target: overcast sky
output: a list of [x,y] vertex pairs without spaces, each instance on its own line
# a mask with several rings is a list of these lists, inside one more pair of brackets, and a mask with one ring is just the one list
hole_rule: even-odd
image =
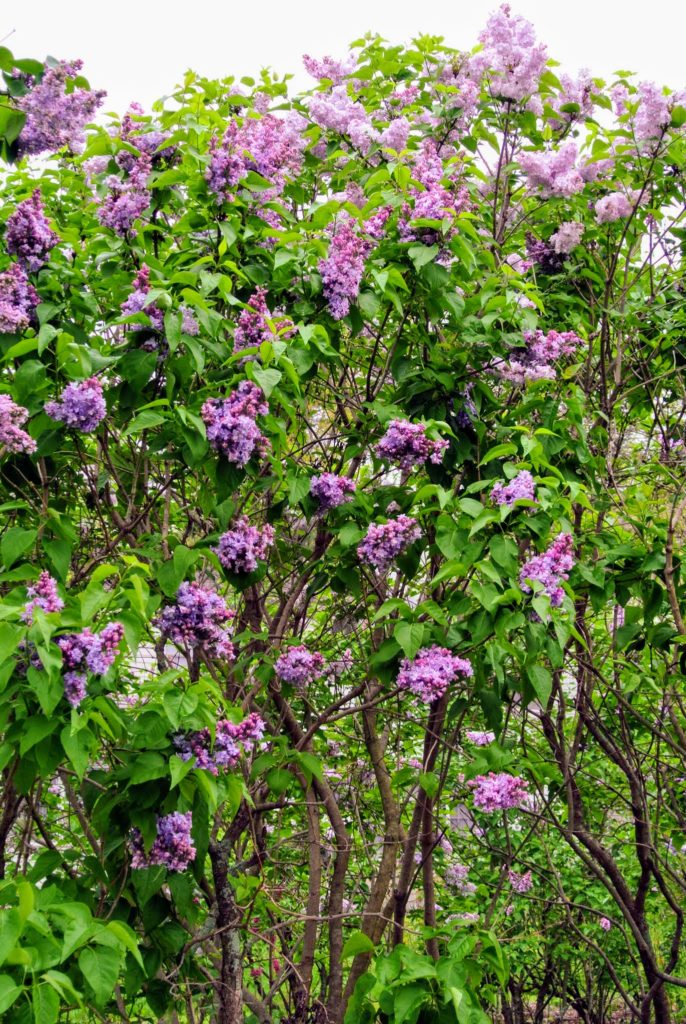
[[[20,4],[5,1],[0,6],[0,35],[16,56],[83,58],[90,85],[108,90],[107,109],[121,112],[135,99],[148,108],[154,100],[169,92],[188,68],[213,77],[254,74],[267,65],[280,73],[295,72],[300,85],[310,81],[301,69],[301,54],[344,56],[349,42],[371,30],[394,42],[407,42],[420,33],[443,35],[449,45],[469,50],[498,0],[283,0],[115,0],[25,0]],[[686,87],[686,2],[679,0],[581,0],[512,0],[512,9],[533,21],[549,52],[571,74],[584,67],[603,77],[620,67],[674,88]]]

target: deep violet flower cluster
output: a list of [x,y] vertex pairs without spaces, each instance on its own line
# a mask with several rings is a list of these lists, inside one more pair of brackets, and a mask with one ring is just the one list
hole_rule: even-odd
[[535,556],[529,560],[522,566],[519,577],[520,585],[525,593],[531,593],[532,589],[527,580],[538,582],[549,597],[552,607],[558,607],[562,604],[564,597],[564,591],[560,581],[568,579],[569,573],[574,566],[573,543],[573,535],[561,533],[544,553]]
[[69,384],[64,390],[59,401],[51,401],[45,404],[45,411],[48,416],[84,433],[93,432],[106,415],[107,411],[105,400],[103,396],[101,383],[95,376],[86,380]]
[[59,236],[50,227],[44,212],[40,190],[35,190],[31,197],[19,204],[7,221],[5,238],[7,251],[16,257],[19,263],[26,269],[33,272],[38,271],[45,262],[51,249],[60,242]]
[[399,688],[413,693],[422,703],[431,703],[443,696],[452,682],[459,676],[466,678],[473,676],[473,670],[469,661],[454,655],[448,649],[435,646],[420,649],[414,659],[404,658],[396,681]]
[[220,562],[229,571],[235,573],[252,573],[257,567],[258,561],[263,560],[267,557],[268,550],[274,541],[274,528],[267,524],[260,529],[250,524],[249,520],[244,516],[237,520],[233,528],[225,532],[220,538],[217,548],[213,549],[217,554]]
[[530,471],[523,470],[507,484],[497,481],[491,491],[491,499],[495,504],[512,506],[515,501],[523,499],[535,501],[536,486]]
[[628,196],[622,192],[613,192],[599,199],[595,204],[595,208],[596,220],[598,224],[610,223],[629,216],[633,212],[635,200],[633,196]]
[[503,4],[498,11],[491,15],[479,38],[484,48],[484,59],[494,73],[491,79],[491,88],[494,95],[508,100],[521,101],[536,91],[547,60],[546,46],[536,42],[535,30],[532,24],[520,16],[512,16],[509,5]]
[[236,655],[225,624],[234,618],[235,613],[229,609],[224,599],[212,589],[203,586],[199,583],[184,581],[179,587],[175,603],[163,610],[157,621],[162,634],[180,647],[194,651],[200,650],[210,657],[233,660]]
[[364,269],[364,263],[371,249],[371,244],[356,233],[354,226],[354,221],[348,217],[339,222],[331,239],[327,257],[319,261],[319,270],[322,276],[324,292],[333,320],[339,320],[348,314],[350,306],[357,298]]
[[64,674],[63,681],[66,700],[74,707],[78,707],[85,696],[87,683],[86,672],[89,671],[95,675],[104,675],[115,660],[118,646],[124,635],[124,628],[118,621],[107,625],[99,634],[94,634],[87,628],[80,633],[61,636],[56,641],[62,652]]
[[225,399],[207,399],[201,410],[202,418],[206,426],[207,438],[212,447],[229,461],[241,467],[245,466],[254,453],[262,454],[266,447],[266,440],[255,422],[257,415],[267,415],[268,406],[259,387],[249,381],[242,381],[238,388]]
[[46,570],[40,573],[38,581],[26,589],[29,600],[25,606],[21,616],[23,621],[31,623],[33,619],[33,611],[37,607],[47,613],[58,612],[65,606],[57,590],[57,582]]
[[488,813],[520,807],[528,796],[528,782],[520,777],[512,776],[507,773],[491,773],[485,776],[481,774],[467,784],[474,790],[474,805],[479,809]]
[[230,201],[233,190],[250,171],[254,171],[270,182],[273,187],[261,196],[263,202],[276,198],[285,186],[288,174],[297,174],[302,164],[302,154],[305,144],[301,132],[304,122],[298,114],[282,118],[266,114],[258,117],[246,117],[240,126],[237,121],[230,122],[220,143],[216,137],[212,139],[210,145],[210,161],[205,175],[209,190],[215,194],[218,202]]
[[572,355],[583,342],[573,331],[559,332],[552,330],[545,334],[539,329],[533,332],[525,332],[524,336],[526,348],[515,350],[513,357],[499,368],[500,375],[505,379],[520,384],[543,379],[554,379],[556,375],[554,363],[563,356]]
[[[123,315],[127,316],[142,312],[148,316],[154,329],[162,332],[164,325],[164,312],[154,303],[149,303],[148,294],[151,289],[150,280],[150,268],[144,263],[132,281],[133,290],[121,306],[121,311]],[[132,325],[132,330],[139,330],[143,329],[142,325]]]
[[13,263],[8,269],[0,273],[0,333],[17,333],[29,326],[34,318],[34,311],[39,301],[38,293],[29,282],[25,270],[17,263]]
[[508,874],[508,880],[514,892],[521,894],[528,893],[531,889],[533,884],[531,870],[521,874],[509,869]]
[[423,465],[428,460],[438,465],[442,460],[444,452],[449,445],[447,440],[430,440],[426,435],[426,426],[421,423],[413,423],[403,420],[392,420],[383,437],[375,447],[376,455],[397,463],[402,470],[407,471]]
[[326,472],[322,474],[313,476],[310,482],[310,493],[319,504],[319,512],[324,513],[351,500],[356,488],[355,482],[349,478]]
[[495,741],[495,733],[491,731],[475,731],[467,730],[465,734],[467,739],[477,747],[481,747],[486,746]]
[[132,231],[134,222],[141,217],[151,203],[151,194],[146,183],[152,169],[151,157],[146,153],[141,153],[131,166],[128,178],[124,180],[113,174],[106,181],[109,191],[98,210],[98,217],[101,223],[123,237]]
[[246,308],[241,311],[234,334],[234,343],[233,352],[237,353],[247,348],[258,347],[264,342],[274,340],[277,335],[288,336],[293,333],[295,328],[291,320],[285,317],[273,316],[266,303],[267,290],[263,287],[258,287],[248,300]]
[[325,658],[318,652],[310,652],[303,644],[286,649],[278,658],[274,667],[276,675],[282,680],[291,684],[298,688],[302,688],[319,678],[324,674],[326,667]]
[[580,244],[584,231],[584,225],[578,222],[568,221],[561,224],[555,233],[551,236],[549,240],[553,247],[555,252],[561,255],[568,255],[576,246]]
[[359,559],[379,571],[385,571],[401,552],[421,536],[421,531],[415,519],[405,515],[401,515],[396,519],[384,524],[371,524],[364,539],[357,549]]
[[93,117],[106,95],[105,91],[91,91],[78,87],[67,93],[67,82],[75,80],[79,76],[82,66],[82,61],[61,62],[46,69],[40,82],[34,85],[27,94],[16,100],[16,107],[27,115],[19,139],[19,150],[22,155],[30,155],[48,151],[55,152],[65,146],[76,152],[82,147],[84,137],[84,127]]
[[537,265],[541,273],[548,274],[559,273],[563,268],[566,261],[566,256],[557,252],[551,243],[541,239],[537,239],[531,233],[527,233],[526,242],[526,248],[527,254],[533,263]]
[[132,869],[143,869],[153,866],[163,866],[174,872],[184,871],[195,858],[196,850],[191,836],[192,824],[192,812],[183,813],[175,812],[157,819],[157,835],[150,850],[146,855],[142,835],[138,829],[132,829],[131,840],[132,858],[131,863]]
[[584,188],[584,178],[577,166],[578,151],[574,142],[567,142],[560,149],[539,153],[529,152],[521,154],[519,164],[527,176],[527,184],[530,189],[539,189],[544,197],[570,197]]
[[215,776],[220,768],[231,768],[236,764],[241,754],[247,753],[263,738],[266,724],[258,714],[252,713],[238,725],[225,719],[217,720],[213,744],[209,728],[174,737],[174,746],[179,757],[185,762],[195,758],[195,768],[209,770]]
[[37,446],[35,440],[25,431],[20,428],[27,419],[29,414],[27,409],[16,404],[9,395],[3,394],[0,397],[0,452],[7,451],[13,453],[25,452],[30,453],[35,452]]

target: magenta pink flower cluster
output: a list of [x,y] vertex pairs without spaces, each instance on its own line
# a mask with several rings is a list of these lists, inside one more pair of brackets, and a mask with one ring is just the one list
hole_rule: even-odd
[[107,412],[106,404],[103,396],[101,383],[95,376],[86,380],[69,384],[64,390],[59,401],[51,401],[45,404],[45,412],[51,418],[64,423],[69,427],[85,433],[94,431],[105,417]]
[[[147,265],[143,264],[133,280],[132,284],[133,290],[121,306],[121,311],[123,315],[127,316],[142,312],[148,316],[154,329],[162,332],[164,325],[164,311],[154,303],[148,303],[148,294],[151,290],[150,279],[150,269]],[[132,330],[141,330],[143,325],[132,325]]]
[[600,917],[599,924],[602,929],[607,932],[607,931],[611,930],[612,925],[610,921],[607,917]]
[[139,830],[134,828],[131,834],[131,842],[132,856],[131,865],[133,869],[143,869],[154,866],[163,866],[174,872],[184,871],[195,858],[196,850],[191,836],[192,826],[192,812],[183,813],[175,812],[157,819],[157,834],[149,853],[145,853],[143,839]]
[[522,590],[526,593],[532,593],[531,585],[526,581],[534,581],[539,583],[550,599],[551,607],[558,607],[562,604],[564,597],[564,590],[560,582],[567,579],[574,565],[573,538],[570,534],[561,533],[545,552],[530,559],[521,567],[519,579]]
[[422,703],[431,703],[443,696],[452,682],[458,677],[467,678],[473,676],[473,669],[469,661],[454,655],[448,650],[435,645],[430,647],[420,649],[414,659],[404,658],[397,679],[398,688],[414,693]]
[[266,447],[266,440],[255,422],[257,415],[265,415],[269,411],[262,392],[255,384],[249,381],[242,381],[238,388],[225,399],[209,399],[203,405],[201,414],[207,429],[207,438],[213,448],[221,454],[229,461],[241,467],[245,466],[254,453],[262,454]]
[[449,445],[447,440],[432,441],[427,437],[425,424],[401,420],[392,420],[383,437],[376,446],[375,451],[378,456],[397,463],[402,470],[408,471],[415,467],[421,467],[428,459],[435,464],[439,464],[442,460],[444,452]]
[[355,229],[355,222],[349,217],[345,217],[338,224],[331,238],[328,255],[325,259],[320,260],[318,266],[322,276],[324,292],[333,320],[339,320],[348,314],[351,303],[357,299],[366,259],[371,249],[371,243],[359,236]]
[[536,486],[530,471],[523,470],[506,485],[499,481],[494,485],[491,491],[491,499],[495,504],[511,506],[518,500],[526,499],[535,502]]
[[531,890],[533,884],[531,870],[521,874],[509,869],[508,874],[508,880],[513,891],[519,894],[523,894]]
[[7,270],[0,273],[0,333],[17,333],[28,327],[34,318],[34,311],[39,301],[38,293],[29,282],[24,270],[18,263],[13,263]]
[[577,166],[578,151],[575,143],[567,142],[560,149],[541,153],[527,152],[520,156],[520,166],[527,175],[527,184],[530,189],[539,189],[544,197],[570,197],[584,188],[584,178]]
[[214,744],[208,728],[174,737],[174,745],[178,755],[184,762],[195,758],[195,768],[209,770],[213,775],[217,775],[220,768],[233,768],[241,755],[247,753],[262,739],[265,729],[265,723],[257,713],[252,713],[239,724],[223,719],[216,722]]
[[261,530],[251,525],[247,517],[243,516],[237,520],[234,526],[220,537],[217,548],[213,549],[217,553],[220,563],[229,571],[235,573],[252,573],[257,567],[258,561],[263,560],[267,557],[268,550],[274,541],[274,529],[267,523]]
[[465,734],[468,740],[476,746],[481,747],[486,746],[495,741],[495,733],[491,731],[477,731],[467,730]]
[[63,666],[66,670],[63,678],[65,697],[72,707],[78,707],[86,695],[87,683],[86,671],[97,675],[104,676],[116,658],[117,649],[124,635],[122,623],[115,622],[107,625],[97,636],[87,629],[77,634],[71,634],[59,637],[56,642],[62,652]]
[[60,242],[60,238],[50,227],[43,208],[41,193],[37,188],[30,198],[19,204],[7,220],[6,231],[6,247],[8,252],[16,256],[19,263],[29,271],[38,271],[44,264],[51,249]]
[[326,472],[320,475],[312,476],[310,483],[310,494],[319,502],[319,512],[324,513],[351,500],[356,488],[355,482],[349,478]]
[[84,140],[84,126],[90,121],[102,103],[106,93],[102,91],[91,91],[77,87],[67,93],[67,84],[79,76],[82,66],[82,61],[61,62],[54,67],[47,67],[42,78],[27,94],[16,101],[17,108],[26,114],[26,119],[19,138],[19,150],[23,155],[45,152],[55,152],[65,146],[75,152],[81,148]]
[[538,328],[536,331],[523,333],[527,348],[515,351],[517,355],[499,368],[500,375],[505,379],[521,384],[542,379],[554,379],[556,375],[554,363],[564,356],[572,355],[582,343],[578,335],[571,331],[561,332],[551,330],[546,334]]
[[610,223],[631,215],[634,209],[635,197],[626,195],[625,193],[617,191],[609,194],[598,200],[595,204],[595,208],[596,220],[598,224]]
[[380,572],[386,570],[400,553],[421,537],[421,531],[415,519],[405,515],[401,515],[396,519],[384,524],[371,524],[364,539],[357,549],[358,558]]
[[143,153],[131,164],[128,178],[124,180],[113,174],[107,179],[108,193],[98,210],[98,217],[101,223],[123,237],[130,233],[135,234],[132,230],[134,222],[140,218],[150,205],[151,193],[147,186],[147,181],[152,169],[151,157],[147,153]]
[[547,60],[546,46],[537,43],[533,25],[521,17],[511,15],[509,4],[503,4],[497,12],[491,15],[479,38],[484,48],[484,60],[493,71],[491,89],[494,95],[506,99],[519,102],[536,91]]
[[22,452],[31,453],[36,451],[36,441],[25,431],[21,427],[28,417],[28,410],[16,404],[9,395],[3,394],[0,397],[0,454],[6,451],[16,454]]
[[267,114],[263,116],[246,116],[242,124],[232,121],[227,127],[221,143],[215,138],[210,142],[210,159],[206,174],[207,187],[217,196],[218,202],[230,201],[233,190],[250,171],[254,171],[270,182],[273,187],[263,197],[263,201],[277,197],[285,186],[288,173],[297,174],[302,164],[302,154],[305,143],[300,132],[302,119],[297,116],[282,118]]
[[179,587],[175,604],[164,609],[156,622],[162,634],[183,649],[193,651],[199,650],[209,657],[233,660],[236,654],[225,624],[236,616],[220,595],[208,587],[203,587],[200,583],[184,581]]
[[47,613],[58,612],[64,607],[64,603],[58,593],[57,582],[47,571],[42,571],[37,582],[27,587],[27,595],[29,599],[23,610],[21,618],[29,624],[33,621],[33,613],[36,606]]
[[274,667],[276,675],[281,679],[293,685],[298,688],[302,688],[311,683],[322,676],[326,668],[325,658],[318,652],[310,652],[305,645],[300,645],[289,648],[280,655],[276,662]]
[[563,255],[568,255],[574,248],[580,244],[584,231],[584,224],[577,222],[570,221],[562,223],[554,234],[550,236],[550,241],[556,253]]
[[528,782],[522,778],[503,773],[496,773],[490,772],[487,776],[479,775],[467,784],[474,790],[474,805],[479,809],[488,813],[520,807],[527,798]]
[[266,303],[266,288],[258,287],[248,301],[247,308],[241,311],[234,334],[234,343],[233,352],[237,353],[247,348],[258,347],[264,342],[273,341],[277,335],[288,336],[293,333],[295,328],[291,320],[285,317],[272,315]]

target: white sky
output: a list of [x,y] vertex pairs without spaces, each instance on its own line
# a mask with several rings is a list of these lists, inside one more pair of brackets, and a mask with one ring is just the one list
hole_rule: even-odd
[[[377,32],[393,43],[407,42],[420,33],[443,35],[449,45],[468,50],[499,0],[225,0],[115,0],[26,0],[22,3],[0,2],[0,36],[16,56],[82,58],[91,86],[108,90],[106,109],[121,112],[135,99],[148,109],[154,100],[169,92],[188,67],[212,77],[253,75],[266,65],[280,73],[293,72],[299,85],[312,84],[301,68],[301,54],[345,56],[348,43],[369,31]],[[572,75],[585,66],[594,74],[607,77],[620,67],[674,88],[686,88],[686,3],[682,0],[540,0],[511,0],[512,11],[531,19],[550,54]]]

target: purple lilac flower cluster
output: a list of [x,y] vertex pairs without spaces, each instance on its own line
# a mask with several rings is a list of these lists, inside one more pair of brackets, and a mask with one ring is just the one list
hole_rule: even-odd
[[481,810],[488,813],[520,807],[527,797],[528,782],[520,777],[512,776],[507,773],[491,773],[486,776],[480,775],[467,784],[474,789],[474,805]]
[[636,197],[632,195],[628,196],[622,192],[613,192],[599,199],[595,204],[595,208],[596,220],[598,224],[610,223],[622,218],[626,218],[632,214]]
[[373,125],[363,105],[351,97],[345,84],[335,85],[330,91],[315,94],[309,101],[309,114],[313,121],[322,128],[347,137],[355,148],[364,154],[368,152],[374,142],[378,140],[379,134]]
[[147,186],[147,181],[152,169],[151,157],[146,153],[142,153],[131,166],[128,179],[124,180],[113,174],[107,179],[108,193],[98,210],[98,217],[101,223],[123,237],[129,233],[136,234],[132,230],[134,222],[141,217],[151,203],[151,193]]
[[608,918],[604,916],[600,918],[599,923],[600,927],[606,932],[610,930],[612,926],[611,922]]
[[494,504],[511,506],[518,500],[535,501],[536,486],[530,471],[523,470],[506,485],[499,481],[494,485],[491,491],[491,499]]
[[311,683],[322,676],[326,668],[325,658],[318,652],[311,652],[303,645],[289,648],[280,655],[276,662],[274,667],[276,675],[281,679],[293,685],[298,688],[302,688]]
[[72,383],[65,388],[59,401],[51,401],[45,404],[45,412],[51,418],[64,423],[69,427],[73,428],[85,433],[94,431],[106,415],[107,411],[105,400],[102,391],[102,384],[97,378],[92,377],[84,381]]
[[118,647],[124,635],[124,628],[118,621],[108,625],[97,635],[86,629],[80,633],[61,636],[56,641],[62,652],[63,666],[66,670],[63,678],[65,697],[73,707],[78,707],[85,696],[87,684],[86,671],[102,676],[106,673],[115,660]]
[[333,320],[339,320],[348,314],[350,305],[358,296],[366,258],[371,250],[371,244],[356,233],[353,219],[348,217],[339,222],[331,239],[327,257],[319,261],[319,269],[322,276],[324,292]]
[[[135,147],[140,154],[145,154],[153,161],[172,158],[177,147],[164,145],[170,137],[169,133],[156,129],[146,130],[147,126],[142,120],[145,116],[143,108],[137,103],[132,103],[122,119],[120,134],[120,138],[129,145]],[[117,155],[117,163],[125,170],[130,172],[137,160],[136,154],[131,154],[128,150],[124,150]]]
[[595,87],[592,79],[588,71],[583,70],[576,80],[567,75],[562,75],[560,79],[561,89],[560,94],[551,102],[555,112],[554,116],[549,118],[549,123],[554,127],[559,129],[578,121],[584,120],[592,115],[594,106],[593,94]]
[[408,471],[415,467],[421,467],[428,459],[435,464],[439,464],[442,460],[444,452],[449,445],[447,440],[430,440],[426,435],[426,426],[421,423],[413,423],[403,420],[392,420],[389,425],[384,436],[376,446],[375,451],[378,456],[397,463],[402,470]]
[[0,396],[0,455],[6,451],[16,454],[22,452],[31,453],[36,451],[36,442],[27,432],[21,429],[22,424],[27,420],[29,414],[27,409],[16,404],[9,395],[4,394]]
[[535,92],[547,61],[547,52],[545,46],[537,42],[533,25],[522,17],[511,15],[509,4],[503,4],[498,11],[491,15],[479,38],[484,48],[483,57],[492,70],[491,89],[494,95],[508,100],[521,101]]
[[65,606],[57,590],[57,581],[46,571],[42,571],[37,582],[26,589],[29,600],[25,606],[21,616],[22,620],[30,624],[33,620],[33,610],[37,607],[47,613],[58,612]]
[[325,473],[313,476],[310,482],[310,494],[319,502],[319,512],[324,513],[351,500],[356,488],[355,482],[349,478],[326,472]]
[[459,676],[465,678],[473,676],[473,670],[469,661],[454,655],[448,650],[435,645],[431,647],[420,649],[414,659],[404,658],[396,681],[399,688],[413,693],[422,703],[431,703],[443,696],[452,682]]
[[539,582],[550,599],[551,607],[558,607],[562,604],[564,597],[564,591],[560,581],[568,579],[569,573],[574,566],[573,541],[572,535],[561,533],[544,553],[535,556],[526,562],[521,568],[519,577],[520,585],[525,593],[531,593],[532,589],[527,580]]
[[231,768],[236,764],[241,754],[247,753],[263,738],[266,724],[258,714],[252,713],[238,725],[223,718],[216,723],[214,743],[208,728],[175,737],[174,744],[178,755],[184,762],[195,758],[195,768],[209,770],[213,775],[217,775],[220,768]]
[[235,120],[228,125],[221,143],[215,137],[210,144],[210,160],[206,175],[208,187],[217,197],[219,202],[230,201],[233,190],[249,171],[254,171],[270,182],[273,187],[263,194],[263,201],[268,201],[277,197],[285,186],[288,173],[295,174],[300,170],[305,142],[301,136],[302,120],[298,115],[282,118],[267,114],[259,117],[246,117],[240,126]]
[[35,190],[30,198],[19,204],[7,220],[6,231],[6,248],[9,253],[15,255],[22,267],[33,272],[38,271],[46,261],[50,250],[61,241],[59,236],[52,230],[44,213],[40,190]]
[[581,222],[568,221],[561,224],[555,233],[551,236],[549,240],[553,247],[555,252],[562,255],[569,255],[573,249],[580,244],[584,231],[584,226]]
[[[164,326],[164,312],[154,303],[148,303],[148,294],[151,289],[150,282],[150,268],[144,263],[132,282],[133,290],[121,306],[122,315],[129,316],[143,311],[149,318],[152,326],[155,330],[162,331]],[[141,330],[143,325],[133,325],[133,330]]]
[[527,184],[530,189],[539,189],[544,197],[570,197],[584,188],[584,178],[577,166],[578,151],[574,142],[568,142],[559,149],[540,153],[523,153],[520,157],[520,165],[527,176]]
[[192,824],[192,812],[183,813],[175,812],[157,819],[157,834],[149,853],[145,853],[142,835],[138,829],[133,829],[131,839],[132,856],[131,865],[133,869],[143,869],[153,866],[163,866],[174,872],[184,871],[195,858],[196,850],[191,836]]
[[181,648],[193,650],[199,649],[209,657],[233,660],[235,656],[235,651],[225,624],[234,618],[235,613],[229,609],[223,598],[212,589],[204,587],[199,583],[184,581],[179,587],[175,604],[164,609],[158,619],[157,623],[163,636],[167,637]]
[[469,870],[469,866],[459,863],[452,863],[448,867],[445,873],[445,880],[448,885],[458,890],[460,894],[465,896],[474,894],[476,890],[476,885],[468,880]]
[[260,389],[250,381],[242,381],[238,388],[225,399],[208,399],[202,407],[201,414],[207,429],[207,438],[213,448],[221,454],[229,461],[241,467],[245,466],[254,453],[263,454],[267,443],[255,421],[257,416],[267,414],[268,406]]
[[525,332],[524,337],[526,344],[525,350],[516,350],[516,356],[501,366],[498,370],[504,379],[520,384],[543,379],[555,379],[556,373],[553,364],[562,357],[573,354],[583,341],[572,331],[560,332],[552,330],[545,334],[540,329],[533,332]]
[[79,76],[82,66],[82,61],[61,62],[46,69],[41,80],[27,94],[16,101],[17,108],[26,114],[26,119],[19,138],[19,150],[22,155],[30,155],[45,152],[55,152],[65,146],[76,152],[81,148],[84,138],[84,127],[93,117],[106,95],[105,91],[91,91],[78,87],[67,93],[67,84]]
[[639,103],[634,122],[634,132],[637,139],[643,141],[655,139],[670,125],[672,114],[671,110],[673,103],[683,102],[684,94],[666,96],[658,86],[650,82],[641,82],[638,88],[638,97]]
[[38,293],[29,282],[25,271],[19,264],[13,263],[8,269],[0,274],[0,333],[17,333],[29,326],[34,318],[34,311],[39,301]]
[[420,153],[414,163],[413,178],[421,184],[422,188],[410,186],[409,193],[413,200],[412,206],[407,203],[403,205],[398,225],[399,236],[404,241],[416,240],[428,245],[441,241],[441,235],[434,229],[417,226],[414,222],[421,220],[441,221],[454,218],[469,206],[469,196],[466,189],[448,189],[443,184],[444,169],[434,141],[430,139],[425,139]]
[[531,233],[527,233],[526,240],[526,248],[527,254],[531,261],[538,266],[541,273],[546,274],[559,273],[563,268],[566,261],[566,256],[557,252],[552,244],[544,240],[535,238]]
[[354,58],[350,57],[345,61],[336,60],[329,56],[317,59],[305,53],[302,58],[303,64],[307,72],[314,78],[320,81],[325,80],[331,81],[334,86],[340,85],[347,76],[354,70],[355,64]]
[[268,550],[274,541],[274,529],[267,523],[261,530],[251,525],[247,517],[243,516],[237,520],[234,526],[220,537],[218,547],[214,549],[222,565],[232,573],[250,573],[255,571],[259,560],[264,560],[267,556]]
[[371,524],[363,541],[357,548],[357,553],[360,560],[368,564],[378,571],[385,571],[401,552],[421,536],[421,531],[415,519],[405,515],[401,515],[396,519],[384,524]]
[[476,746],[481,747],[486,746],[495,741],[495,733],[491,731],[475,731],[467,730],[465,734],[468,740]]
[[514,892],[519,894],[523,894],[531,890],[533,884],[531,870],[521,874],[509,869],[508,874],[508,880]]
[[273,316],[266,303],[267,290],[263,287],[258,287],[248,300],[246,308],[240,313],[234,335],[234,343],[233,352],[237,353],[247,348],[259,347],[263,342],[274,340],[277,335],[289,336],[295,329],[291,320],[285,317]]

